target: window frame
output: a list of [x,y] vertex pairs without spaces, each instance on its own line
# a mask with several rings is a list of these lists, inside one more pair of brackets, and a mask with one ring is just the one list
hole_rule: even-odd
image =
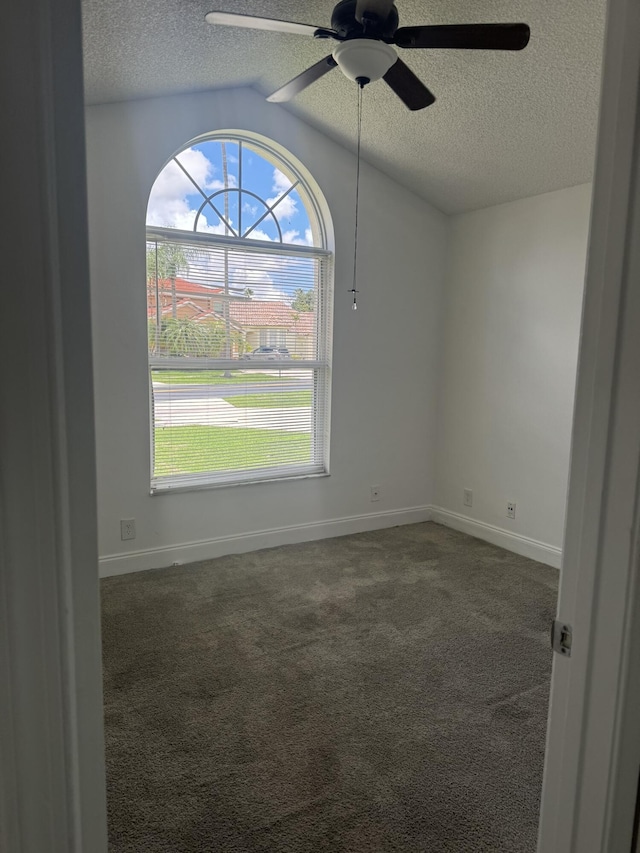
[[281,466],[222,472],[210,471],[192,474],[155,475],[155,440],[153,371],[161,369],[176,370],[249,370],[239,359],[157,355],[147,351],[149,386],[150,494],[156,495],[195,490],[222,488],[239,485],[329,476],[329,460],[333,289],[334,255],[328,245],[326,215],[321,208],[326,206],[320,192],[310,186],[314,179],[304,176],[302,169],[292,163],[293,156],[277,148],[264,138],[235,131],[222,131],[197,137],[176,151],[159,172],[184,151],[203,142],[228,142],[248,146],[288,177],[294,184],[306,213],[315,242],[322,244],[312,246],[224,235],[196,231],[198,216],[191,231],[170,227],[145,226],[146,241],[231,249],[237,251],[317,260],[316,359],[273,360],[264,365],[255,364],[250,367],[255,373],[262,369],[293,370],[311,370],[313,379],[312,401],[311,462],[299,465],[284,462]]

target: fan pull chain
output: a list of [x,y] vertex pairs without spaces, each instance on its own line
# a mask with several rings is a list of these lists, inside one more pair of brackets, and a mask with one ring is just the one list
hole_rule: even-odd
[[353,276],[353,283],[352,288],[349,292],[353,295],[352,309],[357,311],[357,295],[360,291],[356,289],[357,277],[357,264],[358,230],[359,196],[360,171],[362,118],[362,93],[364,86],[364,82],[358,81],[358,98],[357,121],[357,154],[356,177],[355,214],[354,251]]

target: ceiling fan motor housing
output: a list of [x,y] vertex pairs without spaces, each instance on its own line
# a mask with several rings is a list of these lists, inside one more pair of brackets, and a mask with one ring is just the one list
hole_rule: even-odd
[[382,78],[397,60],[397,55],[394,49],[386,43],[366,38],[359,38],[341,42],[333,52],[333,57],[344,74],[350,79],[357,82],[374,82]]
[[368,16],[366,12],[363,16],[363,22],[357,21],[356,15],[357,0],[339,0],[333,11],[331,21],[331,27],[342,39],[359,38],[366,36],[370,38],[391,39],[398,27],[399,21],[398,11],[393,4],[386,18],[382,19],[373,13]]

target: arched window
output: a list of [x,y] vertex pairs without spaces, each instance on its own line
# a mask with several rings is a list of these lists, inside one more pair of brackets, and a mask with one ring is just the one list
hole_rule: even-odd
[[158,175],[150,194],[147,212],[147,304],[152,423],[152,491],[321,474],[328,472],[330,372],[331,257],[321,202],[300,169],[263,139],[233,132],[202,137],[174,155]]

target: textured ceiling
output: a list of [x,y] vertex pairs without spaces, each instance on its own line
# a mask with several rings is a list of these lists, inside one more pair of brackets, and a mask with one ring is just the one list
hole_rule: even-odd
[[[411,114],[382,81],[364,89],[363,157],[446,212],[461,212],[585,182],[592,176],[606,0],[396,0],[402,24],[525,21],[532,30],[530,45],[522,52],[453,51],[401,51],[402,57],[438,97],[435,105]],[[270,92],[328,53],[335,43],[292,35],[208,26],[203,17],[212,7],[328,26],[334,2],[323,0],[155,0],[84,0],[86,101],[98,103],[245,84]],[[357,88],[337,68],[286,107],[332,137],[353,149]]]

